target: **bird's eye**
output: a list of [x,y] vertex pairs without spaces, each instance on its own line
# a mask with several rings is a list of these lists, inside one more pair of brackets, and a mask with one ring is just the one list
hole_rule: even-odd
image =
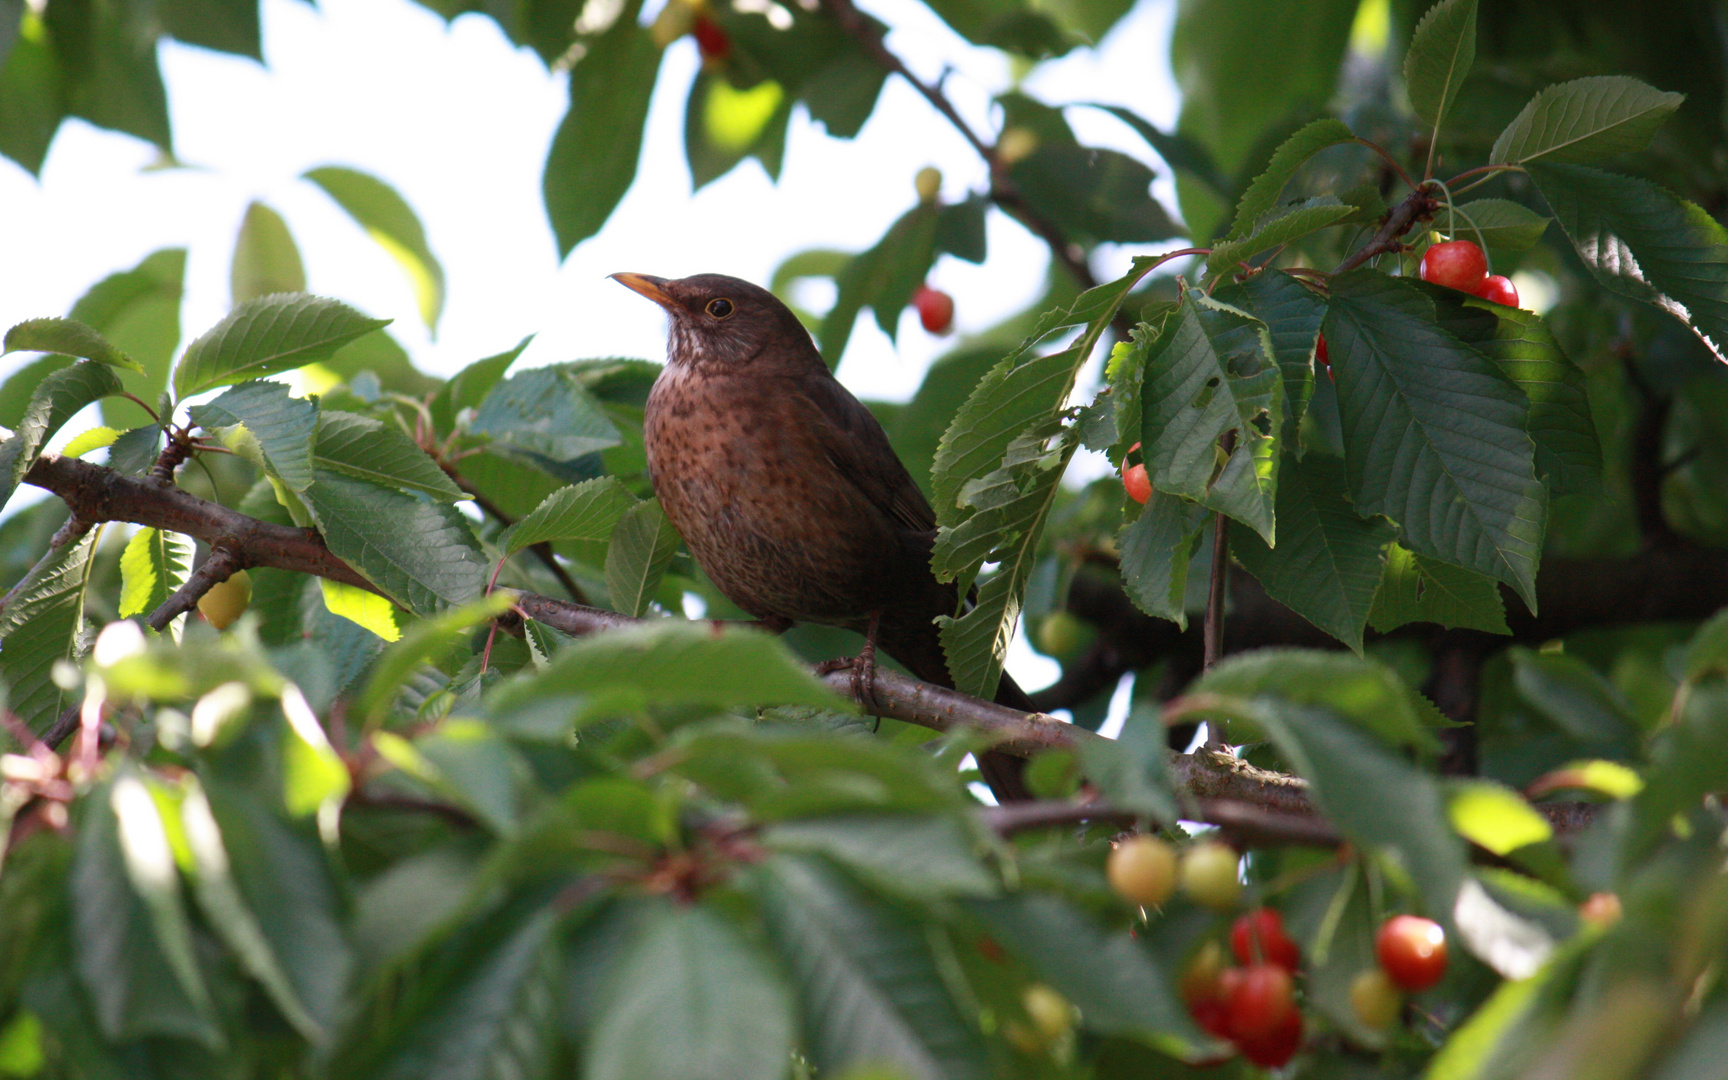
[[727,298],[717,298],[712,300],[707,304],[705,309],[708,314],[717,319],[725,319],[732,315],[735,309],[733,303]]

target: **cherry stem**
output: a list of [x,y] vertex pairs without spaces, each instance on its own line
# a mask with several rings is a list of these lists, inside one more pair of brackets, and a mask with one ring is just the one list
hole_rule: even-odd
[[1357,137],[1354,141],[1372,150],[1390,165],[1408,187],[1414,191],[1420,186],[1413,180],[1399,162],[1386,150],[1374,142]]

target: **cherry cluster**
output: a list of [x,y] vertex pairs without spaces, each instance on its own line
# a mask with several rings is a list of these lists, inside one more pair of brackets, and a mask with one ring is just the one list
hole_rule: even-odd
[[[1219,940],[1208,939],[1196,951],[1180,978],[1178,990],[1194,1021],[1206,1032],[1231,1044],[1244,1058],[1265,1068],[1279,1068],[1291,1060],[1304,1042],[1304,1018],[1298,994],[1302,955],[1277,909],[1261,906],[1237,915],[1230,926],[1228,955]],[[1140,834],[1115,844],[1107,864],[1107,877],[1116,893],[1139,907],[1156,910],[1180,890],[1191,900],[1223,915],[1235,910],[1243,892],[1236,851],[1224,842],[1204,841],[1181,850],[1160,839]],[[1403,994],[1428,989],[1442,980],[1448,962],[1444,930],[1433,920],[1401,913],[1385,920],[1375,938],[1377,966],[1360,972],[1352,982],[1351,1003],[1358,1020],[1373,1030],[1387,1030],[1403,1013]]]

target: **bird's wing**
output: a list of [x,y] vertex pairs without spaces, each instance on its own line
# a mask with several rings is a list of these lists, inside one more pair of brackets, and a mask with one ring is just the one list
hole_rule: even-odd
[[915,533],[933,533],[937,523],[930,504],[896,454],[884,430],[871,412],[836,380],[829,378],[800,380],[799,393],[814,406],[826,423],[811,424],[829,460],[872,504],[906,530]]

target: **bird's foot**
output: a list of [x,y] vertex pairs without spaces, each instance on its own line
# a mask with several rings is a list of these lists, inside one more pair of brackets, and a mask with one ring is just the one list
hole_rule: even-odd
[[852,674],[851,687],[853,695],[867,711],[879,708],[879,703],[875,695],[875,684],[877,668],[876,655],[876,640],[879,618],[878,614],[873,613],[870,618],[863,647],[856,657],[825,661],[817,666],[817,675],[825,675],[850,668]]

